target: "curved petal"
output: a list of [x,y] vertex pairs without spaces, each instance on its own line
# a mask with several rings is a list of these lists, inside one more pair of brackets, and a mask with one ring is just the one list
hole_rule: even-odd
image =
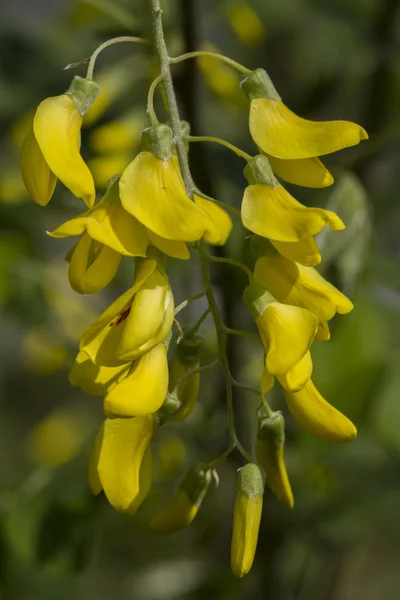
[[318,326],[318,329],[316,334],[315,339],[322,341],[326,341],[330,340],[331,334],[330,335],[330,330],[327,322],[320,322]]
[[21,150],[20,165],[22,177],[26,188],[32,199],[38,204],[42,206],[46,206],[50,200],[52,196],[58,179],[50,169],[37,142],[32,128],[26,137]]
[[246,228],[263,237],[283,242],[297,242],[317,234],[327,225],[334,230],[341,230],[345,227],[343,223],[335,213],[320,208],[306,207],[294,198],[280,185],[273,187],[257,184],[248,186],[245,191],[242,203],[241,214],[243,223]]
[[72,236],[76,236],[80,235],[85,232],[86,228],[86,223],[87,215],[89,211],[84,213],[65,222],[58,227],[52,232],[47,231],[46,233],[51,237],[58,238],[64,238]]
[[263,394],[267,393],[273,386],[275,381],[275,377],[270,373],[268,371],[266,367],[264,367],[261,379],[261,389]]
[[143,416],[127,419],[106,419],[104,423],[104,430],[98,454],[98,462],[97,469],[99,478],[108,500],[116,510],[129,513],[140,492],[140,471],[145,450],[155,430],[155,423],[152,416]]
[[258,259],[254,269],[254,277],[257,282],[265,286],[274,297],[281,303],[303,307],[315,314],[320,322],[330,320],[337,312],[346,313],[350,312],[353,307],[352,302],[336,288],[322,277],[318,271],[311,267],[305,267],[276,254],[272,254]]
[[157,265],[154,260],[145,260],[136,268],[134,285],[117,299],[82,335],[80,345],[80,350],[85,352],[92,362],[101,366],[112,367],[120,366],[123,363],[130,362],[127,360],[119,360],[117,357],[117,350],[124,332],[126,324],[126,320],[129,315],[134,295],[152,273]]
[[288,476],[284,459],[284,444],[270,444],[262,439],[257,439],[255,450],[258,462],[266,474],[266,481],[276,497],[289,508],[293,508],[294,502],[293,494]]
[[159,236],[149,230],[147,232],[151,243],[162,252],[168,256],[179,259],[186,260],[190,259],[190,253],[185,242],[168,240]]
[[148,238],[145,228],[137,220],[124,210],[122,206],[114,206],[100,202],[95,208],[94,206],[87,219],[87,231],[92,238],[121,254],[129,256],[135,256],[146,257]]
[[116,383],[122,381],[123,378],[128,375],[131,365],[127,363],[120,366],[111,368],[98,366],[91,362],[87,355],[83,352],[79,352],[69,373],[69,384],[75,387],[79,387],[87,394],[102,397],[106,395],[110,387]]
[[88,469],[88,473],[89,485],[91,490],[94,495],[98,495],[102,491],[103,487],[98,474],[98,465],[104,434],[104,422],[97,435],[90,454]]
[[139,476],[139,492],[135,499],[128,508],[124,512],[129,515],[135,514],[138,509],[143,502],[150,491],[153,477],[153,462],[150,444],[146,448],[143,457],[140,469]]
[[201,239],[208,226],[208,218],[187,196],[178,165],[174,159],[167,161],[161,160],[151,153],[143,151],[133,160],[123,173],[120,180],[120,197],[124,208],[150,230],[164,238],[177,241],[193,241]]
[[112,388],[104,399],[104,407],[105,413],[123,417],[152,414],[159,409],[164,401],[168,388],[168,369],[167,350],[165,344],[159,344],[139,358],[133,365],[129,374],[123,381]]
[[338,121],[316,122],[304,119],[298,116],[285,106],[284,102],[263,98],[256,98],[251,101],[249,123],[251,136],[257,145],[266,153],[281,159],[301,159],[321,156],[358,144],[361,140],[368,139],[368,135],[362,127],[354,123],[346,121]]
[[317,317],[309,311],[302,308],[281,304],[277,302],[271,302],[262,315],[255,320],[263,338],[267,339],[266,356],[266,368],[272,375],[284,375],[299,363],[309,349],[315,336],[318,325]]
[[313,365],[310,351],[308,351],[302,359],[289,371],[285,374],[278,377],[280,383],[284,389],[290,392],[296,392],[302,389],[311,378],[313,369]]
[[285,392],[285,397],[289,410],[293,417],[304,429],[317,436],[332,442],[347,442],[353,440],[357,435],[357,430],[351,421],[326,401],[321,395],[310,380],[303,389],[295,393]]
[[232,222],[230,216],[220,207],[215,203],[197,196],[195,194],[194,199],[195,203],[200,209],[206,213],[209,218],[209,222],[206,230],[204,234],[204,239],[209,243],[215,245],[224,245],[226,242],[232,230]]
[[288,182],[295,185],[313,188],[322,188],[327,187],[333,184],[334,180],[331,174],[318,158],[290,159],[285,160],[268,155],[271,167],[275,175]]
[[87,294],[96,293],[105,287],[113,278],[119,267],[121,256],[113,250],[92,240],[86,232],[76,246],[70,260],[68,272],[69,281],[73,290],[81,294]]
[[273,240],[269,240],[282,256],[305,266],[316,266],[320,264],[322,258],[317,245],[313,237],[309,237],[297,242],[281,242]]
[[48,98],[41,103],[37,109],[34,119],[33,129],[37,142],[50,169],[76,197],[82,198],[89,207],[93,205],[95,198],[95,190],[93,178],[87,166],[80,155],[80,134],[82,122],[82,118],[71,96],[64,94],[64,95]]

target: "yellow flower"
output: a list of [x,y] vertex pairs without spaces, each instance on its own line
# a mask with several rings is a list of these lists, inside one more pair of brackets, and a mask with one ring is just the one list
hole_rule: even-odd
[[[346,121],[338,121],[316,122],[307,120],[297,116],[283,103],[266,72],[262,69],[257,69],[242,82],[242,86],[251,103],[249,124],[251,136],[257,145],[268,155],[281,159],[289,160],[294,159],[310,159],[337,151],[357,144],[361,141],[368,138],[366,131],[360,126],[354,123]],[[304,162],[303,168],[308,168]]]
[[312,207],[305,207],[286,191],[284,187],[279,184],[273,175],[267,157],[258,155],[247,163],[244,173],[250,185],[245,189],[241,210],[243,225],[258,235],[280,242],[299,242],[315,235],[323,230],[326,225],[335,230],[342,230],[345,226],[336,214],[331,211]]
[[310,351],[309,350],[296,365],[286,373],[278,376],[278,379],[283,388],[287,391],[292,392],[296,392],[302,389],[311,378],[313,370],[313,365]]
[[243,298],[246,305],[253,315],[265,349],[265,366],[270,375],[284,375],[299,363],[309,350],[318,328],[318,321],[314,314],[303,308],[281,304],[262,286],[257,284],[250,286],[244,291]]
[[128,375],[130,368],[130,363],[125,363],[117,367],[104,367],[96,365],[92,362],[84,352],[79,352],[71,369],[69,375],[69,383],[73,386],[80,387],[86,394],[104,397],[107,393],[109,388],[122,380]]
[[152,473],[152,460],[150,448],[148,444],[156,430],[156,422],[153,416],[143,416],[125,419],[106,419],[95,441],[91,456],[89,467],[89,480],[91,488],[94,494],[98,494],[103,489],[108,501],[117,511],[132,514],[136,511],[151,487]]
[[288,477],[284,459],[285,425],[284,419],[281,413],[276,412],[270,417],[263,417],[259,420],[256,447],[256,453],[257,459],[260,465],[266,473],[266,480],[269,486],[277,498],[287,506],[293,509],[294,501],[292,491]]
[[167,349],[164,343],[160,343],[134,361],[129,372],[125,378],[109,389],[104,399],[104,411],[107,416],[129,417],[152,414],[160,408],[165,398],[168,388],[168,370]]
[[52,197],[57,178],[61,180],[68,189],[76,196],[83,199],[89,207],[93,205],[95,198],[95,190],[93,178],[80,153],[81,128],[83,116],[87,111],[99,92],[99,86],[94,82],[76,76],[65,94],[45,99],[37,109],[33,123],[33,128],[28,134],[21,151],[21,169],[23,178],[28,191],[34,200],[39,204],[45,206]]
[[230,233],[231,225],[229,216],[221,209],[212,203],[199,198],[194,203],[187,195],[176,157],[171,154],[172,136],[170,128],[163,124],[143,131],[142,142],[144,148],[124,171],[120,180],[120,196],[124,208],[153,233],[169,240],[184,242],[198,240],[204,237],[212,243],[224,243]]
[[313,188],[323,188],[332,185],[334,181],[333,177],[323,164],[318,158],[294,159],[289,159],[285,160],[267,154],[267,157],[270,162],[273,172],[280,178],[290,183],[301,186]]
[[242,577],[248,573],[252,566],[257,545],[259,528],[261,519],[264,487],[264,482],[260,469],[254,463],[250,463],[239,469],[237,491],[234,510],[232,539],[231,544],[231,568],[234,575],[238,577]]
[[271,252],[257,260],[254,271],[255,281],[265,286],[278,301],[286,304],[303,307],[314,313],[318,319],[319,323],[324,323],[324,327],[329,320],[337,313],[346,314],[352,310],[353,306],[352,302],[336,288],[328,282],[313,267],[306,267],[282,257],[271,248]]
[[139,357],[153,348],[167,336],[171,328],[174,316],[174,301],[167,277],[161,271],[153,260],[144,260],[137,264],[134,285],[115,301],[81,337],[80,350],[85,352],[91,361],[100,366],[113,367],[119,366],[124,362],[129,362]]
[[357,430],[351,421],[326,401],[318,391],[310,379],[301,391],[294,393],[285,391],[285,397],[289,410],[293,417],[300,425],[311,433],[317,436],[332,442],[347,442],[353,440],[357,434]]
[[258,45],[264,40],[265,34],[263,24],[255,10],[245,2],[241,2],[234,4],[228,8],[228,18],[231,25],[238,38],[243,44],[250,45]]
[[[187,337],[184,336],[177,347],[171,364],[169,386],[169,391],[173,392],[178,384],[180,379],[185,376],[188,372],[192,371],[199,367],[199,361],[200,339],[198,335]],[[191,413],[198,397],[200,384],[200,373],[197,372],[187,377],[178,388],[176,392],[177,396],[181,403],[181,407],[178,410],[169,420],[174,421],[180,421],[186,419]]]
[[201,465],[197,465],[189,470],[184,479],[177,494],[171,503],[154,516],[150,523],[150,528],[157,533],[172,533],[177,531],[190,525],[194,519],[206,494],[212,478],[212,469],[205,470]]

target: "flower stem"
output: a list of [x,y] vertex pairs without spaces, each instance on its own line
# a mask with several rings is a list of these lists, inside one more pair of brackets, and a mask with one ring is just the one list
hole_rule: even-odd
[[249,332],[242,330],[231,329],[231,328],[225,326],[225,332],[230,335],[236,336],[240,336],[245,337],[252,340],[256,342],[262,346],[262,342],[259,337]]
[[187,332],[187,337],[189,337],[198,331],[198,330],[210,312],[210,308],[208,305],[208,307],[203,313],[198,320]]
[[193,142],[209,142],[218,144],[224,146],[234,152],[238,156],[249,162],[253,157],[236,146],[220,138],[211,136],[187,136],[187,140],[192,143]]
[[195,195],[205,199],[218,205],[222,208],[228,211],[237,216],[241,217],[241,212],[234,207],[230,205],[223,202],[219,201],[214,198],[211,197],[199,190],[195,187],[194,190]]
[[211,57],[222,61],[228,64],[240,72],[244,74],[249,75],[252,71],[243,65],[224,55],[217,53],[206,51],[195,51],[186,53],[174,58],[170,57],[169,60],[170,64],[177,64],[191,58],[207,57]]
[[154,79],[150,86],[148,93],[147,102],[147,112],[149,116],[152,125],[156,125],[159,123],[154,107],[154,97],[155,91],[157,87],[163,80],[163,76],[161,75]]
[[[181,129],[180,118],[170,67],[170,62],[177,60],[169,58],[164,35],[162,19],[162,11],[160,5],[160,0],[148,0],[152,17],[154,45],[159,59],[172,130],[175,142],[182,176],[188,196],[193,199],[195,186],[190,171],[187,154]],[[237,437],[234,421],[232,381],[226,350],[226,336],[222,319],[211,285],[208,264],[209,259],[204,241],[200,241],[198,245],[204,288],[214,322],[218,346],[218,359],[223,371],[226,387],[226,397],[229,433],[232,447],[236,447],[246,460],[251,462],[252,458],[243,447]],[[185,60],[184,56],[190,58],[193,53],[189,55],[184,55],[178,59]],[[240,70],[246,69],[239,64]]]
[[232,265],[241,269],[247,274],[250,282],[251,283],[253,276],[251,270],[245,265],[241,262],[234,259],[231,259],[223,257],[217,257],[213,255],[209,254],[208,253],[208,258],[213,262],[223,263]]
[[130,36],[120,36],[108,40],[99,46],[94,52],[90,58],[87,71],[86,78],[92,81],[95,63],[98,56],[102,51],[112,45],[119,43],[123,43],[127,42],[132,43],[149,44],[149,41],[142,38]]
[[203,291],[196,294],[185,300],[175,308],[174,315],[176,315],[187,306],[194,301],[203,297],[204,297],[205,293]]

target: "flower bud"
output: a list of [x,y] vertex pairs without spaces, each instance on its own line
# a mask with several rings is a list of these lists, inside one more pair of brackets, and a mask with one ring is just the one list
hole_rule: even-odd
[[266,98],[271,100],[280,101],[281,99],[276,90],[269,76],[265,70],[261,68],[258,68],[241,81],[241,87],[250,101],[256,98]]
[[84,116],[96,99],[100,91],[100,86],[94,81],[75,75],[66,94],[71,96],[81,116]]
[[205,470],[201,465],[197,465],[188,471],[177,494],[170,504],[163,509],[154,517],[150,523],[150,528],[157,533],[172,533],[177,531],[190,525],[194,519],[205,496],[212,478],[212,469]]
[[151,152],[159,158],[163,160],[170,160],[172,149],[172,130],[167,124],[158,124],[150,127],[142,131],[141,137],[142,143],[142,150],[145,151]]
[[239,470],[237,491],[234,510],[232,539],[231,546],[231,568],[234,575],[238,577],[242,577],[248,573],[252,566],[257,545],[258,535],[262,511],[262,506],[264,486],[263,476],[258,466],[253,463],[249,463]]
[[279,412],[275,412],[271,417],[264,417],[259,420],[256,447],[256,453],[257,459],[266,474],[266,479],[269,486],[277,498],[291,509],[293,506],[293,496],[286,469],[284,458],[285,424],[283,415]]

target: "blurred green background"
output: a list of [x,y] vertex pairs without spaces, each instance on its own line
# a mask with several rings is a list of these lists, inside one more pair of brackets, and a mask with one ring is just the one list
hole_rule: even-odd
[[[396,0],[260,0],[247,2],[200,0],[164,1],[164,13],[170,54],[213,47],[251,68],[266,67],[285,103],[305,118],[355,120],[369,131],[370,141],[325,159],[335,178],[335,186],[323,190],[291,189],[301,202],[333,208],[347,222],[346,232],[320,234],[324,274],[354,300],[355,311],[334,321],[331,341],[314,343],[315,382],[326,398],[356,422],[360,437],[350,445],[335,446],[302,432],[287,414],[278,389],[271,394],[271,403],[287,415],[286,459],[295,497],[295,508],[290,513],[266,490],[258,550],[252,572],[243,580],[235,580],[228,568],[236,470],[242,463],[236,454],[219,468],[219,489],[211,488],[191,529],[163,538],[148,531],[147,520],[170,498],[186,469],[199,460],[212,460],[228,443],[223,386],[218,369],[203,376],[199,403],[187,423],[162,428],[153,443],[157,467],[153,490],[139,513],[130,519],[114,512],[103,497],[92,498],[85,478],[90,447],[103,416],[101,402],[68,385],[68,375],[81,333],[110,301],[131,284],[131,264],[126,258],[111,286],[96,297],[78,295],[68,288],[66,254],[71,242],[47,238],[45,232],[85,209],[60,183],[48,208],[40,208],[27,197],[18,171],[19,149],[35,108],[43,98],[65,92],[74,73],[85,74],[85,66],[65,72],[64,65],[87,58],[101,41],[120,34],[147,35],[148,20],[145,0],[14,0],[0,5],[0,454],[0,597],[9,600],[118,599],[158,600],[214,598],[220,600],[398,600],[400,584],[400,300],[399,238],[400,214],[400,3]],[[81,149],[92,169],[100,192],[111,175],[122,170],[136,153],[140,130],[146,126],[145,101],[149,83],[158,74],[155,60],[139,46],[121,45],[108,49],[97,61],[95,77],[102,86],[102,99],[86,120]],[[198,68],[193,60],[173,68],[183,115],[191,122],[193,134],[219,135],[254,154],[247,128],[248,105],[240,90],[236,73],[216,61],[202,60]],[[203,191],[239,208],[245,183],[242,161],[222,148],[194,144],[190,154],[194,177]],[[215,265],[212,276],[226,324],[254,332],[254,326],[240,301],[246,278],[231,266]],[[262,363],[260,349],[252,341],[233,337],[228,350],[232,370],[242,382],[257,383]],[[196,256],[188,263],[170,260],[169,271],[177,304],[202,288]],[[253,446],[257,406],[253,397],[241,392],[235,395],[236,424],[245,447]],[[255,259],[243,228],[238,221],[224,253],[253,265]],[[205,321],[203,361],[210,360],[216,348],[212,324]],[[205,307],[199,300],[180,314],[181,325],[193,323]]]

